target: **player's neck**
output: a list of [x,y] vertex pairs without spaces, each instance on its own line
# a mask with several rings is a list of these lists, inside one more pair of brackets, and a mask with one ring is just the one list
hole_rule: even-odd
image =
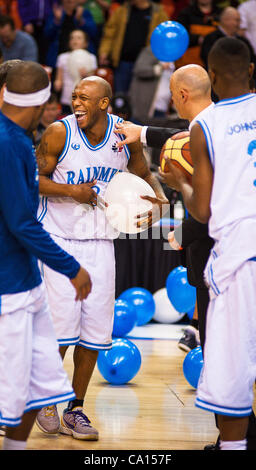
[[225,90],[223,86],[223,90],[219,90],[217,94],[220,101],[221,100],[233,98],[236,98],[250,93],[249,85],[248,88],[246,85],[246,87],[242,85],[243,86],[231,86],[226,89]]
[[29,130],[31,125],[31,115],[28,111],[28,109],[22,109],[12,105],[6,104],[8,103],[3,103],[1,110],[2,112],[6,117],[25,130]]
[[212,102],[210,98],[209,99],[201,101],[199,101],[190,106],[188,117],[188,121],[190,122],[201,112],[209,106],[210,106]]
[[93,126],[89,128],[83,129],[83,131],[91,145],[95,146],[102,142],[104,139],[108,125],[108,118],[106,114],[103,118],[98,120]]

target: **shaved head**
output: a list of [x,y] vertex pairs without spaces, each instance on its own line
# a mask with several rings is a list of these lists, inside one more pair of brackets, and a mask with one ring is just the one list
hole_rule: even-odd
[[10,68],[7,75],[6,82],[6,86],[9,91],[15,93],[24,94],[33,93],[38,91],[47,87],[49,83],[48,75],[44,69],[40,64],[30,61],[21,61],[15,65]]
[[195,64],[191,64],[186,66],[185,66],[178,69],[174,72],[171,78],[172,85],[176,88],[179,89],[185,88],[190,94],[191,98],[196,98],[205,97],[208,93],[210,96],[211,90],[211,85],[210,80],[208,74],[203,67]]
[[78,83],[76,87],[83,85],[88,85],[92,84],[97,90],[99,94],[99,98],[107,97],[110,101],[112,98],[112,89],[109,83],[104,79],[100,77],[96,76],[90,76],[83,79]]
[[226,37],[220,39],[215,43],[210,51],[208,59],[209,68],[215,71],[219,75],[223,76],[228,80],[232,80],[243,81],[245,76],[247,76],[250,63],[250,52],[248,46],[242,41],[239,39]]
[[173,103],[180,117],[191,121],[200,111],[211,104],[211,83],[208,74],[204,68],[195,64],[190,64],[176,70],[171,77],[170,82],[170,89],[172,96]]

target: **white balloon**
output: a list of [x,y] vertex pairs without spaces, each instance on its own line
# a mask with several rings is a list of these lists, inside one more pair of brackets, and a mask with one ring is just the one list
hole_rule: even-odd
[[174,307],[170,301],[168,297],[166,288],[162,288],[155,292],[153,296],[155,303],[155,313],[152,319],[160,323],[175,323],[182,319],[185,313],[179,313]]
[[149,201],[141,199],[141,196],[146,196],[157,197],[151,186],[143,179],[129,172],[122,172],[115,175],[108,185],[104,196],[105,202],[109,205],[105,210],[107,220],[112,227],[123,233],[136,233],[141,232],[146,229],[137,227],[137,223],[136,216],[146,213],[152,209],[152,203]]

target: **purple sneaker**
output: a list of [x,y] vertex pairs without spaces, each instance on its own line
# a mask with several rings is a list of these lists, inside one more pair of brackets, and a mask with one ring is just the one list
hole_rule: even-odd
[[58,414],[56,405],[52,405],[45,407],[40,410],[37,415],[36,422],[37,426],[44,432],[46,433],[53,434],[58,433],[60,425],[60,422]]
[[98,431],[90,425],[90,421],[87,416],[83,412],[83,407],[77,407],[72,410],[65,409],[61,418],[60,433],[68,435],[72,435],[75,439],[86,440],[98,440]]

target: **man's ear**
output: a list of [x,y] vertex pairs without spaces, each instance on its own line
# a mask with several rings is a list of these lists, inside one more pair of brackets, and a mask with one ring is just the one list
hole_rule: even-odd
[[213,86],[216,82],[216,74],[214,70],[210,69],[209,68],[208,74],[210,78],[211,83]]
[[101,97],[100,104],[100,109],[103,110],[107,109],[109,105],[110,101],[108,97],[103,97],[102,99]]
[[255,67],[254,63],[250,63],[249,68],[249,78],[250,80],[253,76],[254,71]]
[[183,88],[180,91],[180,95],[183,103],[186,103],[188,99],[189,94],[187,89]]

